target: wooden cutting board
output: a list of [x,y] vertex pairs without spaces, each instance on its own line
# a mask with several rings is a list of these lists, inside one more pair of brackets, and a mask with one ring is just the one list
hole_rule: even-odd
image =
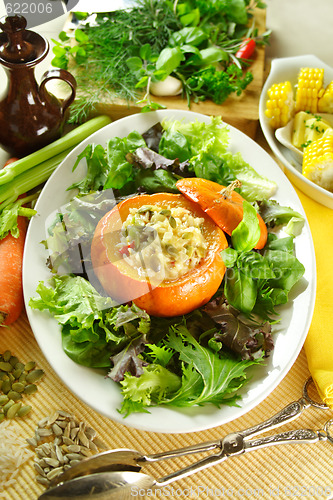
[[[192,103],[189,109],[186,99],[182,99],[180,96],[166,97],[160,97],[152,96],[151,100],[159,103],[165,106],[169,109],[188,110],[208,115],[218,115],[222,116],[223,121],[239,129],[254,139],[256,133],[259,117],[259,99],[263,84],[264,74],[265,52],[264,47],[258,47],[252,62],[248,69],[253,73],[253,80],[244,91],[241,96],[231,95],[223,104],[218,105],[209,100],[198,103]],[[135,102],[128,103],[121,100],[116,100],[112,101],[106,96],[95,109],[94,115],[101,114],[107,114],[114,120],[133,114],[140,112],[142,105]],[[256,24],[259,35],[265,31],[266,19],[266,13],[264,9],[255,9]],[[77,97],[80,98],[80,88],[77,91]],[[93,93],[93,86],[91,90]]]

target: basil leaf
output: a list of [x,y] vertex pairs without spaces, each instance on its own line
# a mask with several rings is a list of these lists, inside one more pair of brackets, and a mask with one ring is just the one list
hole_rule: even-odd
[[160,54],[156,62],[156,69],[165,71],[167,76],[168,75],[173,72],[180,64],[180,63],[186,58],[179,47],[172,48],[168,47],[163,49]]
[[251,204],[244,200],[243,205],[243,219],[232,233],[231,237],[233,245],[236,250],[240,252],[246,252],[251,250],[255,246],[258,241],[260,237],[260,231],[259,222],[255,208]]
[[252,311],[256,301],[257,295],[257,283],[252,279],[251,275],[247,275],[238,268],[235,267],[231,269],[227,269],[225,276],[225,281],[224,292],[228,303],[237,309],[246,314],[250,313]]

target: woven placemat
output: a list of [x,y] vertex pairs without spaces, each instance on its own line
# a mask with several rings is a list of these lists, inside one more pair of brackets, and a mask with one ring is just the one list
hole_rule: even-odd
[[[139,431],[113,421],[100,415],[77,399],[65,386],[47,362],[36,342],[24,313],[19,320],[11,328],[1,330],[0,345],[0,353],[8,349],[22,361],[34,360],[45,372],[45,376],[38,386],[38,392],[29,398],[34,409],[24,419],[16,419],[12,423],[19,436],[26,438],[33,436],[37,423],[44,417],[59,409],[69,412],[97,430],[98,434],[110,448],[130,448],[139,450],[145,453],[155,453],[200,442],[219,439],[227,433],[251,426],[267,418],[291,401],[299,399],[301,395],[303,384],[309,375],[305,354],[301,352],[292,368],[276,390],[259,405],[244,416],[228,424],[209,430],[194,433],[176,434],[164,434]],[[221,464],[174,483],[162,492],[158,491],[154,498],[259,498],[266,499],[273,498],[286,499],[299,497],[306,498],[333,498],[333,466],[331,445],[325,441],[314,444],[297,444],[263,449],[246,455],[235,457]],[[34,500],[46,489],[36,482],[32,458],[20,468],[15,485],[9,487],[0,497],[7,500]],[[281,430],[304,428],[319,429],[328,417],[327,412],[310,408],[303,413],[299,419],[283,426]],[[156,477],[167,474],[197,458],[193,456],[156,464]],[[132,497],[149,498],[153,495],[143,496],[136,492]]]

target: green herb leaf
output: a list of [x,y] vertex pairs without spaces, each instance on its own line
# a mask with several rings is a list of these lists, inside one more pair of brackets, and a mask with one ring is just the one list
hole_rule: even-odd
[[247,252],[254,248],[260,237],[261,230],[260,232],[259,222],[256,209],[252,205],[246,201],[243,202],[243,218],[242,220],[232,233],[231,237],[233,245],[236,250],[240,252]]
[[179,65],[184,59],[184,55],[179,47],[170,48],[168,47],[163,49],[160,54],[156,62],[156,69],[165,72],[167,76],[172,73]]

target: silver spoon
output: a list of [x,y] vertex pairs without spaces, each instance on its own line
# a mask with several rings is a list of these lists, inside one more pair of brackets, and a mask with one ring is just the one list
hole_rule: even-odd
[[[133,450],[115,450],[91,457],[88,475],[83,477],[67,480],[48,490],[40,496],[39,500],[91,499],[93,497],[99,500],[116,498],[121,499],[130,499],[135,491],[162,488],[170,483],[222,462],[230,457],[274,445],[300,443],[313,443],[327,440],[333,445],[333,436],[330,432],[333,425],[333,419],[328,420],[322,430],[301,429],[294,430],[251,440],[247,439],[265,430],[272,429],[296,418],[307,408],[311,406],[327,410],[329,406],[316,402],[308,396],[308,387],[312,380],[310,377],[304,385],[302,398],[289,404],[274,416],[267,420],[247,429],[226,435],[222,440],[196,445],[181,449],[153,455],[144,456]],[[157,480],[150,476],[137,471],[121,470],[110,472],[91,472],[97,469],[96,465],[106,467],[108,460],[112,459],[115,464],[117,456],[128,462],[125,468],[145,462],[153,462],[197,452],[210,450],[218,448],[217,452],[208,456],[189,466],[174,472]]]

